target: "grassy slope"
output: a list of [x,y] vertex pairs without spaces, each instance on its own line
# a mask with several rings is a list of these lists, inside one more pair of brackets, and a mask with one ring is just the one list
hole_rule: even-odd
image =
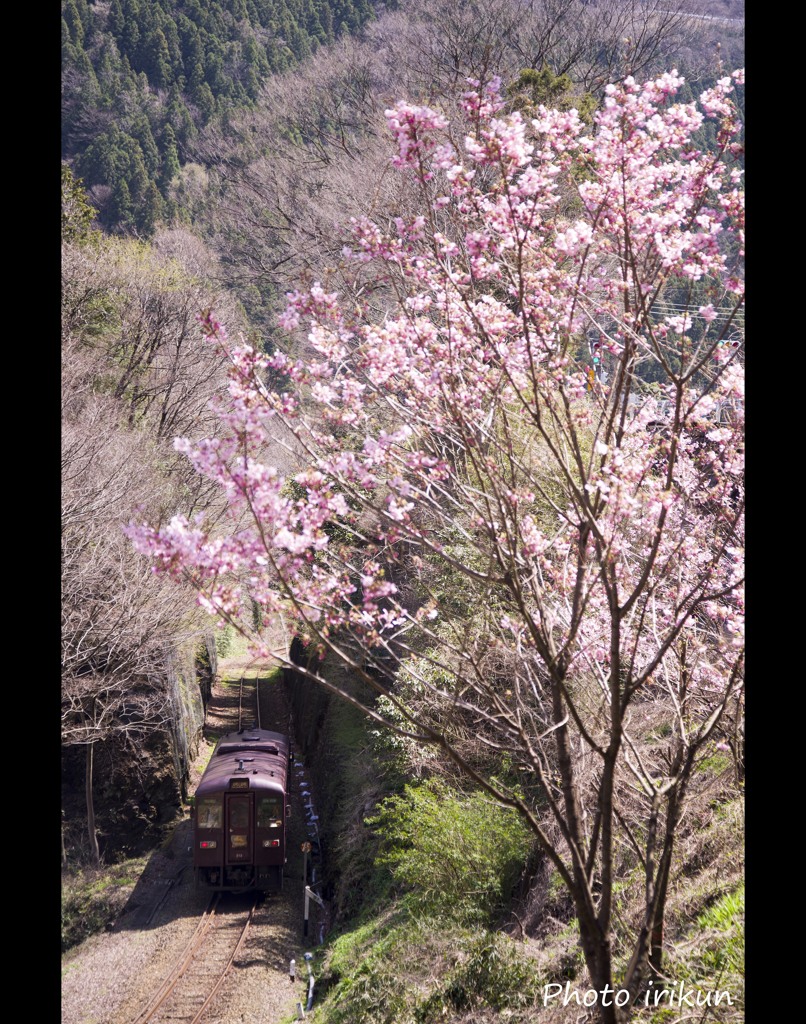
[[[317,955],[317,992],[313,1021],[321,1024],[465,1024],[505,1020],[515,1024],[528,1024],[539,1012],[541,1021],[569,1024],[579,1018],[580,1006],[543,1005],[543,985],[567,981],[582,993],[588,988],[570,905],[550,871],[537,871],[528,893],[496,927],[462,925],[443,912],[440,917],[413,911],[386,868],[374,862],[378,841],[362,820],[379,790],[379,771],[368,763],[372,735],[349,707],[333,702],[327,729],[329,756],[342,778],[333,780],[334,833],[341,837],[330,855],[336,878],[333,895],[337,923]],[[743,1021],[744,888],[743,797],[727,759],[717,754],[702,766],[693,800],[681,829],[666,922],[667,971],[673,984],[695,992],[729,991],[733,1002],[709,1008],[703,1020]],[[619,917],[623,925],[636,915],[643,882],[641,869],[625,860],[619,882]],[[633,1019],[659,1024],[676,1020],[690,1007],[670,1006],[666,995],[657,1007],[637,1007]]]

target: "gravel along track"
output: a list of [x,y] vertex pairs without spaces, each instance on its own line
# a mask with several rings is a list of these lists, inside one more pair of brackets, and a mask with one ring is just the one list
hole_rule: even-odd
[[[176,825],[170,846],[153,854],[126,907],[111,931],[94,936],[62,956],[62,1024],[133,1024],[145,1010],[188,945],[209,902],[210,893],[196,888],[192,871],[190,818],[186,817]],[[311,900],[308,936],[304,937],[303,843],[316,838],[316,820],[303,763],[297,761],[288,774],[292,813],[288,828],[288,857],[281,892],[262,897],[225,982],[205,1012],[203,1024],[281,1024],[297,1016],[297,1004],[307,1005],[308,984],[304,958],[305,951],[314,953],[313,970],[317,974],[316,946],[326,927],[325,913]],[[207,715],[206,736],[217,735],[237,727],[238,685],[216,682]],[[289,733],[289,714],[280,683],[261,682],[261,726]],[[192,793],[212,748],[211,743],[201,752],[190,787]],[[291,958],[296,960],[295,981],[288,976]]]

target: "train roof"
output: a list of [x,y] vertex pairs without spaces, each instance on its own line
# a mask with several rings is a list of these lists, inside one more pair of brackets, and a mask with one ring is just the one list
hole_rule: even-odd
[[247,729],[226,734],[219,739],[196,791],[198,797],[231,789],[230,780],[237,778],[249,778],[249,790],[264,790],[285,791],[289,749],[288,737],[280,733],[258,729]]
[[258,750],[272,753],[271,747],[276,748],[274,752],[283,756],[287,759],[289,752],[289,742],[288,737],[281,733],[260,729],[245,729],[225,734],[220,737],[213,752],[213,757],[241,750]]

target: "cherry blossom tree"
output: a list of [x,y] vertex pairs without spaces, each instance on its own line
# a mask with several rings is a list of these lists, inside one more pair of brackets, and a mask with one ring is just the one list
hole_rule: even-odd
[[[162,529],[133,523],[128,532],[158,571],[193,580],[205,609],[248,630],[258,607],[264,626],[279,614],[290,618],[311,651],[331,651],[375,692],[361,707],[415,749],[434,747],[476,785],[521,814],[573,899],[584,957],[603,1022],[626,1020],[631,1012],[615,991],[638,995],[650,972],[662,970],[663,922],[676,836],[699,758],[740,722],[743,679],[743,369],[740,349],[728,346],[743,299],[740,123],[731,96],[742,72],[727,76],[692,104],[674,101],[683,79],[674,71],[650,82],[611,85],[591,131],[576,114],[540,108],[535,118],[505,112],[497,81],[472,83],[461,99],[467,121],[458,131],[438,109],[401,102],[386,113],[398,149],[392,163],[418,188],[420,211],[379,222],[357,218],[344,260],[356,277],[349,303],[322,284],[291,294],[282,327],[306,333],[314,358],[296,361],[229,343],[224,328],[209,316],[204,330],[231,358],[229,394],[219,407],[223,436],[174,442],[200,472],[224,488],[234,518],[231,530],[179,517]],[[646,881],[642,915],[616,935],[617,876],[626,865],[639,865]],[[670,279],[706,287],[713,300],[660,316],[653,305]],[[271,463],[283,435],[305,453],[300,473],[283,475]],[[707,118],[717,122],[717,148],[701,152],[692,139]],[[313,659],[298,669],[351,702]],[[663,383],[646,388],[642,369],[650,364]],[[289,386],[272,392],[266,382],[285,373]]]

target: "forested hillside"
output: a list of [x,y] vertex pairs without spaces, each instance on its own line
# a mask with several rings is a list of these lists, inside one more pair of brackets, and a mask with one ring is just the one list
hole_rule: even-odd
[[[663,1024],[688,1005],[644,1002],[654,984],[730,993],[702,1019],[743,1020],[744,536],[743,6],[731,0],[676,4],[652,0],[408,0],[380,5],[322,0],[65,0],[63,18],[62,304],[63,400],[63,857],[66,870],[122,860],[158,841],[182,802],[195,710],[220,648],[238,632],[256,646],[277,619],[295,633],[288,693],[319,794],[332,933],[327,942],[321,1024],[456,1024],[588,1020]],[[596,1001],[565,1005],[557,995],[566,984]],[[602,1000],[606,990],[628,993],[630,1007]]]
[[149,235],[160,221],[170,221],[176,212],[169,190],[200,128],[231,111],[254,103],[267,76],[298,64],[321,46],[359,29],[374,13],[369,0],[229,0],[219,3],[178,0],[116,0],[94,3],[85,0],[64,0],[62,7],[62,155],[84,181],[105,227]]

